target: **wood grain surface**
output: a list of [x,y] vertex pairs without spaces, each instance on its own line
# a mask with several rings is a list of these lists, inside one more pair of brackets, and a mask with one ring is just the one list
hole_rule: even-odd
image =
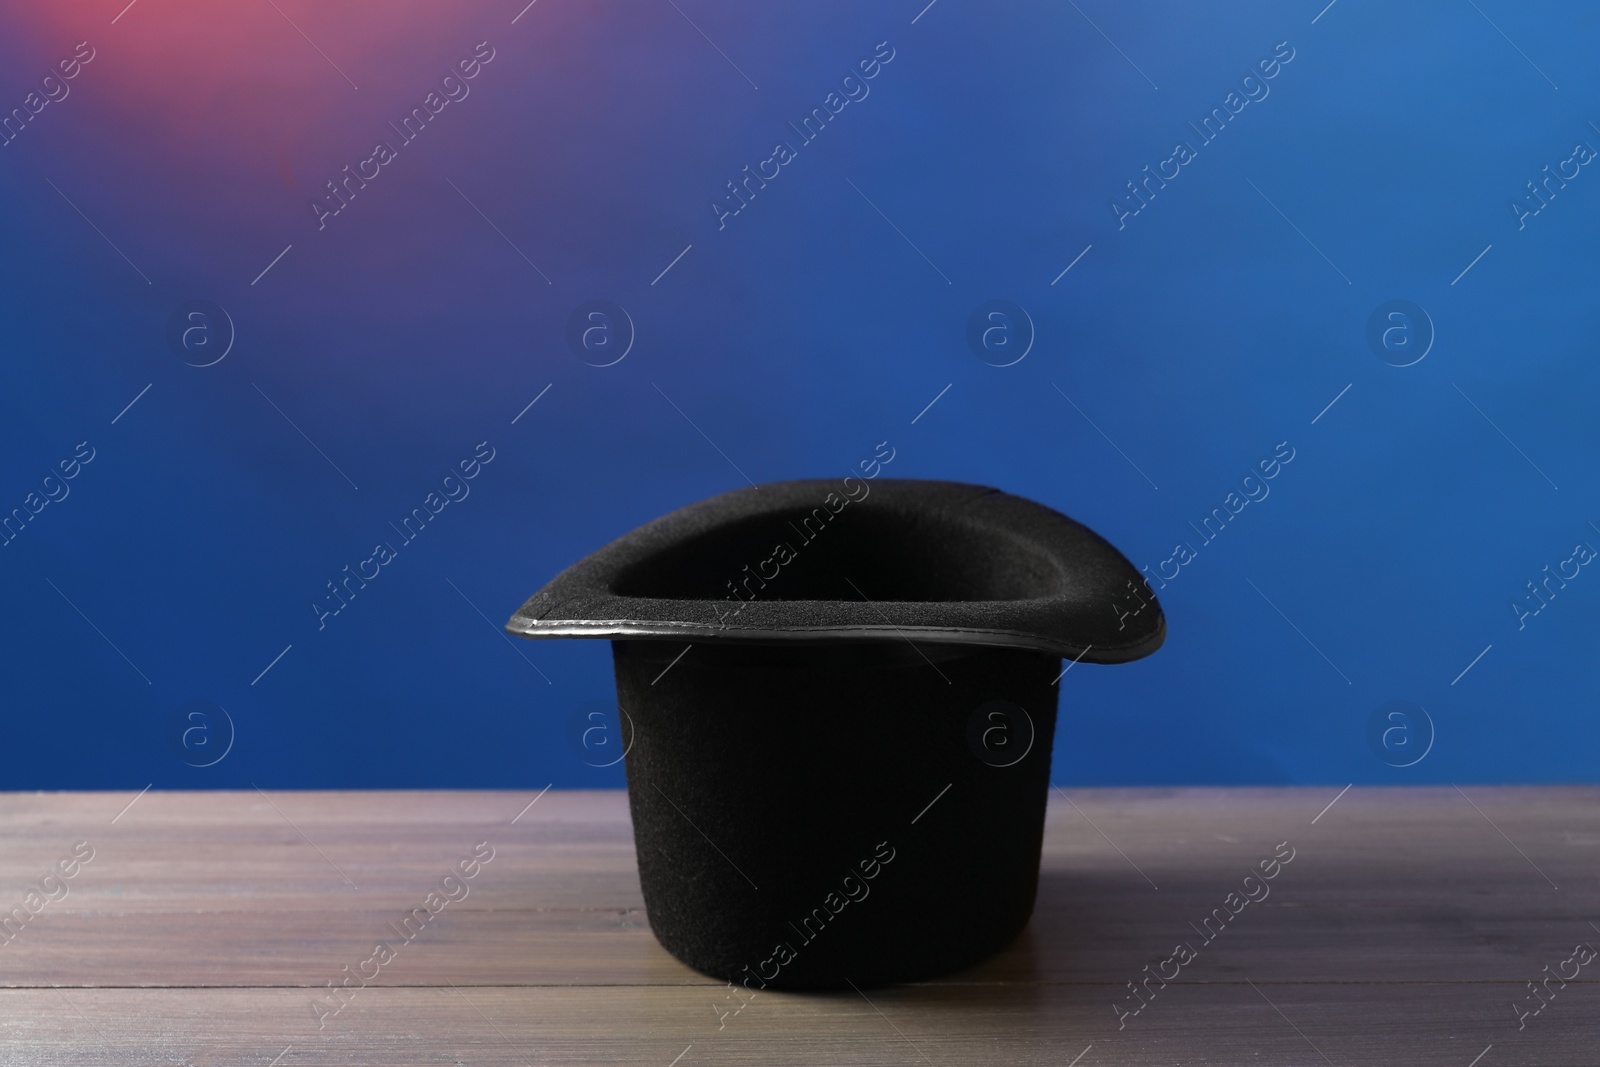
[[[1024,936],[994,960],[937,981],[855,994],[739,994],[673,960],[652,938],[639,893],[625,794],[618,792],[123,793],[0,794],[0,917],[14,915],[0,938],[0,1064],[300,1065],[305,1064],[1019,1064],[1396,1064],[1419,1065],[1600,1064],[1600,959],[1572,971],[1575,945],[1600,945],[1600,788],[1073,790],[1052,795],[1037,909]],[[486,841],[494,855],[373,979],[341,999],[330,992],[449,871]],[[1202,924],[1282,842],[1294,850],[1260,902],[1245,905],[1208,941]],[[1195,950],[1177,976],[1138,1000],[1128,985],[1164,968],[1180,942]],[[60,880],[75,851],[94,857]]]

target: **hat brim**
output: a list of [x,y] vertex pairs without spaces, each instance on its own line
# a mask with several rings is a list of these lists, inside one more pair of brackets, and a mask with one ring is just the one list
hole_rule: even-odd
[[1154,653],[1165,639],[1164,614],[1141,574],[1117,549],[1087,527],[1050,508],[990,487],[953,482],[855,477],[782,482],[736,490],[686,506],[636,529],[569,567],[524,603],[506,624],[506,632],[524,637],[739,642],[826,643],[908,642],[1031,649],[1093,663],[1123,663]]

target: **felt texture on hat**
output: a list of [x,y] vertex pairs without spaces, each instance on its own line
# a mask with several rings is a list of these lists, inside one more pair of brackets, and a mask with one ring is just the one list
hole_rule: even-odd
[[[1030,918],[1037,882],[1061,660],[1055,655],[1003,648],[928,648],[926,657],[904,643],[837,647],[696,645],[663,675],[678,649],[660,642],[615,642],[618,697],[635,727],[626,762],[641,884],[651,928],[670,953],[707,974],[755,989],[849,988],[926,979],[976,963],[1011,942]],[[989,707],[1009,709],[996,720]]]
[[740,489],[688,505],[630,532],[563,571],[523,604],[506,626],[508,632],[530,638],[579,637],[652,640],[931,643],[1031,649],[1090,662],[1119,663],[1149,655],[1165,639],[1165,621],[1149,585],[1122,554],[1087,527],[1043,505],[988,487],[952,482],[852,477],[784,482]]

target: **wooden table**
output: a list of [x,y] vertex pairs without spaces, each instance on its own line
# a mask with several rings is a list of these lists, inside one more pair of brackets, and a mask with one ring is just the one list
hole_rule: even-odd
[[[1470,1065],[1600,1064],[1600,962],[1572,963],[1576,944],[1600,945],[1600,788],[1471,788],[1350,789],[1283,789],[1074,790],[1052,796],[1037,910],[1029,930],[1008,951],[977,968],[936,982],[856,994],[757,994],[748,1000],[678,963],[655,943],[642,910],[625,795],[607,792],[504,792],[0,794],[0,910],[24,909],[0,935],[0,1063],[17,1065],[586,1064],[1079,1064]],[[1295,852],[1264,898],[1209,926],[1203,923],[1283,841]],[[461,859],[474,876],[443,884],[447,903],[423,926],[413,914]],[[1137,1002],[1126,984],[1146,977],[1145,965],[1178,976]],[[400,946],[386,962],[373,959],[380,938]],[[1181,941],[1196,952],[1184,965],[1167,962]],[[406,913],[418,927],[407,942],[395,932]],[[328,985],[364,973],[341,999]],[[73,877],[40,884],[64,859]],[[1544,977],[1547,1002],[1525,984]]]

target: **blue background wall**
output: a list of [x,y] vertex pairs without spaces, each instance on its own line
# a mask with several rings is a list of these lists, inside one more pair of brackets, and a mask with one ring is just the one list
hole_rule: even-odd
[[[1037,499],[1090,524],[1154,573],[1187,541],[1195,554],[1161,590],[1171,638],[1156,657],[1125,667],[1076,666],[1065,678],[1054,776],[1068,783],[1594,781],[1600,749],[1593,651],[1600,580],[1576,559],[1547,605],[1526,588],[1599,539],[1594,291],[1600,172],[1580,160],[1600,146],[1600,15],[1588,5],[1301,3],[1081,4],[598,2],[229,6],[100,0],[2,16],[0,107],[55,93],[1,150],[0,508],[39,509],[0,550],[0,788],[621,786],[604,735],[580,731],[613,697],[604,642],[511,643],[498,627],[524,597],[573,560],[659,513],[744,483],[838,473],[885,440],[897,451],[888,475],[979,481]],[[494,459],[335,616],[324,584],[357,565],[483,441]],[[790,130],[882,41],[893,56],[809,145]],[[1193,528],[1284,441],[1294,457],[1210,544]],[[390,128],[480,44],[493,55],[409,144]],[[569,317],[593,299],[625,309],[610,339],[633,342],[622,361],[567,343]],[[736,216],[711,206],[782,140],[796,155]],[[335,216],[311,207],[381,139],[399,147]],[[1014,303],[1007,349],[968,346],[968,318],[988,300]],[[1141,204],[1125,188],[1183,140],[1195,155]],[[94,55],[69,82],[40,83],[83,40]],[[44,481],[83,441],[94,456],[70,481]],[[1538,201],[1524,187],[1548,166],[1574,176]],[[1238,108],[1209,144],[1186,124]],[[170,323],[199,306],[188,346],[168,340]],[[1410,301],[1403,319],[1368,322],[1394,300]],[[1270,81],[1240,80],[1277,51]]]

